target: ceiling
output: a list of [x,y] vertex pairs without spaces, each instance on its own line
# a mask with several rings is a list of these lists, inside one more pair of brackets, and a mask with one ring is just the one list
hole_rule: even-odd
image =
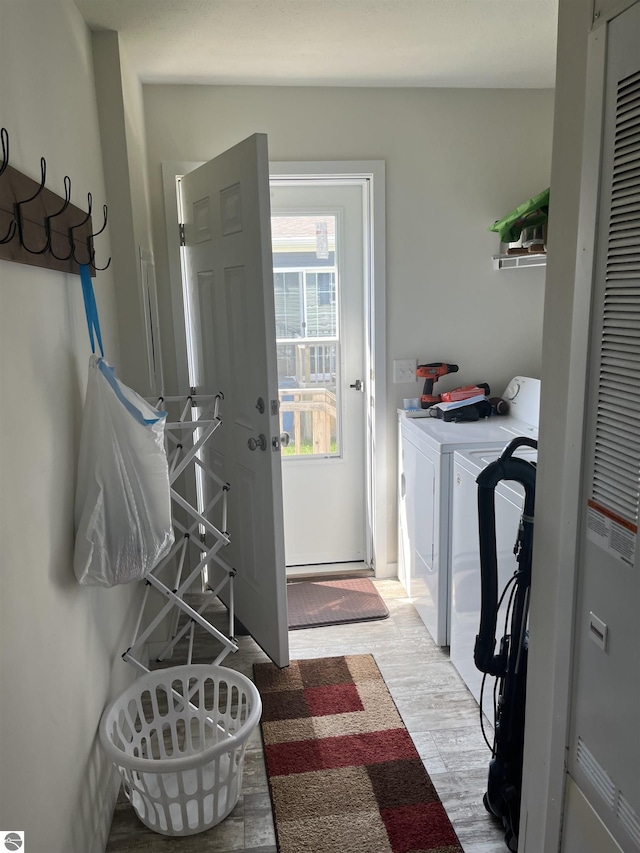
[[558,0],[74,0],[91,29],[118,30],[127,57],[144,82],[257,85],[486,87],[491,88],[552,88],[554,84]]

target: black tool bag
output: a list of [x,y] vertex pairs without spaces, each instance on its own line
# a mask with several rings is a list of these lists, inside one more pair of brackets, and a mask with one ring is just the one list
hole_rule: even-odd
[[487,400],[483,400],[475,403],[447,410],[443,410],[437,407],[430,408],[430,416],[439,418],[447,422],[463,422],[478,421],[479,419],[488,417],[492,411],[491,403]]

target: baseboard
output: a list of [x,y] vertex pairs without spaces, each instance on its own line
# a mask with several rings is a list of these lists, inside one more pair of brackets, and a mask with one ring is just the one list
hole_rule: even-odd
[[121,777],[115,766],[112,765],[109,775],[109,779],[103,801],[102,806],[100,810],[93,843],[91,847],[91,853],[104,853],[107,846],[109,835],[117,800],[119,794]]
[[398,575],[398,566],[397,561],[393,563],[387,563],[380,566],[376,566],[376,570],[375,575],[376,579],[397,579]]

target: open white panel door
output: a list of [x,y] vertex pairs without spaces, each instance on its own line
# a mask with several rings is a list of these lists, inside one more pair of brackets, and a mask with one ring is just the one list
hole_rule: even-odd
[[181,179],[181,200],[184,219],[185,265],[196,389],[199,394],[224,393],[221,409],[223,425],[216,433],[208,463],[219,476],[230,485],[228,527],[231,541],[223,556],[237,572],[234,583],[236,617],[278,666],[289,664],[283,516],[270,215],[269,174],[266,134],[256,134]]

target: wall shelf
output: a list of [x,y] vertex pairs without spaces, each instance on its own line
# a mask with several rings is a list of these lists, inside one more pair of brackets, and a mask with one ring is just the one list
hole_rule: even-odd
[[492,259],[494,270],[522,268],[527,267],[537,267],[546,266],[547,258],[546,253],[529,253],[525,254],[513,255],[504,254],[494,255]]

